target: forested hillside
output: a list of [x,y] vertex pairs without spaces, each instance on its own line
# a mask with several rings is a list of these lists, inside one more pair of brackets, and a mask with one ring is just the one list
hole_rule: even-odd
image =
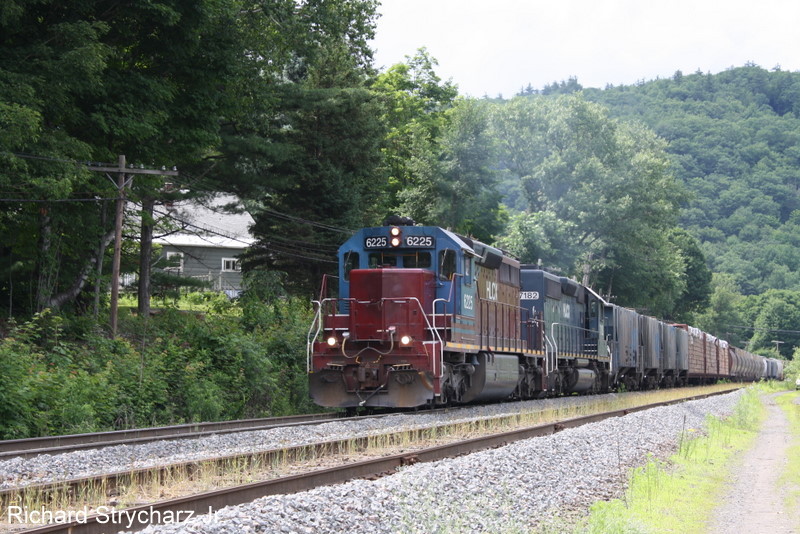
[[[715,273],[711,298],[705,301],[702,281],[686,277],[691,291],[701,298],[703,311],[684,318],[738,345],[747,344],[765,352],[771,344],[787,357],[798,343],[800,280],[800,207],[799,196],[800,171],[800,73],[764,69],[755,65],[747,65],[716,74],[698,72],[689,76],[677,71],[672,78],[649,81],[630,86],[583,89],[576,79],[552,84],[538,91],[528,86],[518,97],[551,99],[577,94],[604,107],[609,116],[628,124],[640,123],[666,142],[664,149],[670,163],[670,172],[682,189],[676,224],[700,244],[704,263]],[[511,195],[509,199],[518,205],[518,197]]]
[[637,86],[585,91],[586,97],[607,106],[614,117],[642,121],[668,142],[667,150],[673,157],[675,175],[684,184],[690,195],[681,212],[680,224],[701,240],[703,252],[714,272],[731,273],[744,294],[758,294],[770,289],[800,289],[800,192],[800,74],[777,70],[769,71],[753,65],[732,69],[715,75],[699,73],[684,76],[679,71],[670,79],[652,81]]

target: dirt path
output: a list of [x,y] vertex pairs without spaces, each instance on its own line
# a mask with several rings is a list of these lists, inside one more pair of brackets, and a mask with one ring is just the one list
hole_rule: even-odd
[[800,534],[800,516],[790,514],[785,508],[783,497],[784,492],[779,488],[779,478],[787,463],[787,450],[792,440],[789,424],[783,412],[776,404],[774,399],[776,395],[771,395],[765,399],[767,403],[768,415],[753,448],[744,454],[735,470],[728,493],[715,513],[715,519],[711,524],[708,532],[714,534]]

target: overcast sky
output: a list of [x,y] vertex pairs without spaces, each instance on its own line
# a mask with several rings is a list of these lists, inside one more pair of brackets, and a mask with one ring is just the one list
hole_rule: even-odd
[[769,70],[779,65],[782,70],[800,71],[800,0],[397,0],[381,0],[376,39],[372,42],[377,67],[392,66],[424,45],[439,63],[436,71],[442,79],[450,79],[458,85],[461,93],[477,97],[502,95],[508,99],[529,83],[537,90],[549,83],[575,77],[583,87],[603,87],[672,76],[677,69],[688,75],[697,71],[716,73],[751,62]]

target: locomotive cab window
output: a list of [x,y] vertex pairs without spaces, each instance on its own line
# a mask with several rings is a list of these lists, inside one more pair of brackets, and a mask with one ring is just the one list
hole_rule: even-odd
[[431,263],[431,254],[428,252],[416,252],[418,253],[403,256],[403,267],[408,268],[430,268],[432,264]]
[[344,260],[344,279],[349,281],[349,275],[351,270],[359,268],[359,253],[350,251],[345,253]]
[[449,249],[447,249],[440,252],[439,257],[439,278],[442,280],[451,280],[456,271],[456,251]]
[[468,285],[472,285],[473,280],[472,279],[472,258],[466,255],[465,255],[463,259],[463,264],[464,282]]
[[369,253],[369,268],[375,268],[387,266],[390,267],[396,267],[398,263],[398,259],[396,255],[380,253],[380,252]]

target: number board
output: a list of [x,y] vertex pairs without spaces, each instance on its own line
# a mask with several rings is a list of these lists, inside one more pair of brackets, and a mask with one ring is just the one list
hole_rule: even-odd
[[538,300],[539,298],[539,292],[535,291],[524,291],[520,292],[520,299],[523,300]]
[[366,237],[365,240],[365,245],[364,245],[366,249],[377,248],[384,248],[388,247],[388,238],[385,236],[379,236],[377,237]]
[[[402,248],[435,248],[435,238],[431,236],[426,236],[408,235],[403,238]],[[364,249],[390,248],[389,238],[386,236],[377,236],[373,237],[366,237],[364,243]]]
[[435,238],[431,236],[422,236],[410,235],[404,237],[404,246],[411,248],[435,248]]

